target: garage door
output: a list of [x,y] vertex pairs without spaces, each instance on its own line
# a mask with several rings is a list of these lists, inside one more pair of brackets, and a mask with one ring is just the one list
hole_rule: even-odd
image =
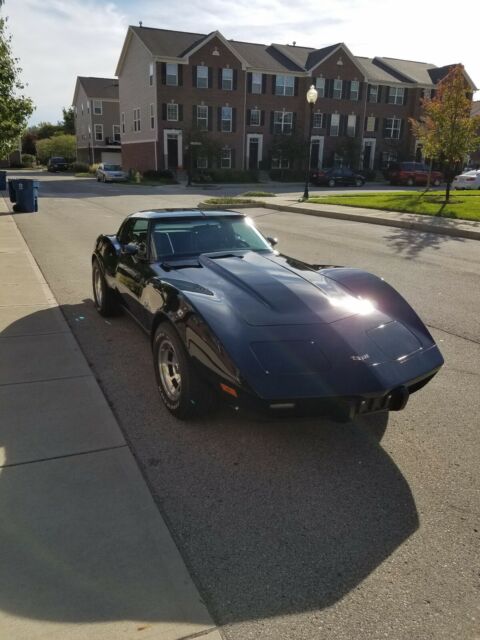
[[115,164],[119,164],[120,166],[122,161],[121,158],[121,153],[109,152],[102,152],[101,155],[101,161],[104,163]]

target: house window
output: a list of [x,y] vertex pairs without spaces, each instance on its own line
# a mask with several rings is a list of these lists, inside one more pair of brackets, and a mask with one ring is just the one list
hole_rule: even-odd
[[221,168],[224,169],[230,169],[231,167],[231,159],[232,153],[230,148],[223,148],[221,152]]
[[93,111],[94,115],[102,115],[103,113],[103,105],[101,100],[94,100],[93,103]]
[[197,108],[197,125],[198,129],[203,130],[208,130],[208,107],[200,104]]
[[391,139],[400,139],[401,123],[401,119],[393,117],[385,119],[385,133],[384,137]]
[[137,109],[133,109],[133,128],[134,132],[138,132],[141,130],[140,109],[141,108],[135,108]]
[[152,86],[153,86],[153,79],[154,71],[154,67],[153,63],[150,63],[149,66],[149,85]]
[[122,134],[125,134],[125,114],[123,111],[121,114],[121,130]]
[[203,65],[198,65],[197,68],[197,88],[208,88],[208,67]]
[[252,126],[259,126],[261,122],[261,111],[258,109],[252,109],[250,112],[250,120],[249,124]]
[[87,114],[90,114],[90,102],[88,99],[87,104]]
[[198,169],[204,169],[208,168],[208,161],[207,157],[203,156],[198,156],[196,160],[196,165]]
[[89,124],[88,127],[88,138],[91,139],[91,128]]
[[336,99],[341,99],[342,95],[343,81],[340,79],[334,79],[333,90],[333,98]]
[[103,141],[104,137],[103,132],[103,125],[101,124],[96,124],[95,123],[94,128],[95,141]]
[[[166,84],[169,86],[178,86],[178,64],[174,63],[166,63]],[[207,81],[208,79],[208,70],[207,72]]]
[[316,80],[316,89],[318,93],[318,97],[321,98],[325,97],[325,78],[321,77],[317,77]]
[[293,113],[284,111],[274,111],[274,133],[279,134],[289,134],[292,132],[293,118]]
[[332,114],[331,116],[330,129],[330,136],[338,136],[339,134],[340,114]]
[[378,101],[378,85],[369,85],[368,88],[368,102],[373,103],[377,103]]
[[372,116],[368,117],[367,116],[366,131],[369,132],[373,132],[375,131],[376,123],[376,117]]
[[432,89],[426,89],[426,88],[422,90],[422,98],[426,100],[430,100],[432,97]]
[[350,114],[349,116],[348,114],[347,125],[347,136],[351,137],[355,137],[356,129],[356,115],[354,114]]
[[389,166],[391,162],[396,162],[398,157],[396,152],[388,151],[384,152],[382,152],[382,157],[381,155],[382,163],[382,168],[385,168]]
[[391,104],[402,105],[404,101],[404,87],[389,87],[388,99],[388,103]]
[[275,95],[294,96],[294,90],[295,78],[292,76],[276,75]]
[[232,107],[221,107],[221,132],[232,132]]
[[229,68],[223,68],[222,71],[222,89],[225,90],[232,90],[233,88],[233,70]]
[[150,123],[151,129],[154,129],[155,127],[155,120],[154,105],[152,102],[150,105]]
[[255,94],[261,94],[262,92],[262,74],[260,73],[252,73],[252,93]]
[[290,165],[289,159],[279,156],[275,157],[272,157],[272,169],[288,169]]
[[81,105],[81,113],[83,117],[84,111],[84,107],[82,102]]
[[113,141],[116,142],[120,142],[121,140],[120,125],[113,125]]
[[359,96],[359,81],[353,80],[350,85],[350,99],[356,101],[358,100]]
[[322,128],[322,113],[318,111],[316,111],[313,115],[313,128],[318,129]]

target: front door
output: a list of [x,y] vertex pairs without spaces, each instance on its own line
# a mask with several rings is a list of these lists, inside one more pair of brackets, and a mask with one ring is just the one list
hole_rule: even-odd
[[249,169],[258,169],[259,159],[259,139],[256,137],[251,137],[249,140]]
[[362,168],[365,170],[369,169],[373,169],[374,164],[374,160],[376,140],[374,139],[363,139],[363,157]]
[[178,150],[178,141],[177,136],[173,134],[169,134],[167,141],[167,151],[168,165],[168,169],[175,171],[179,165]]
[[[125,306],[137,319],[140,323],[145,324],[145,312],[141,300],[144,287],[149,271],[149,265],[146,260],[148,241],[148,219],[131,219],[123,230],[119,240],[122,247],[119,259],[117,263],[116,276],[117,287]],[[124,248],[129,243],[137,245],[139,251],[138,255],[129,255]]]

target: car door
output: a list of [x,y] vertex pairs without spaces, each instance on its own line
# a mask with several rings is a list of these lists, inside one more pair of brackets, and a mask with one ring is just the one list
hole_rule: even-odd
[[[146,218],[132,218],[125,226],[119,238],[121,249],[115,276],[118,290],[126,307],[143,326],[146,322],[145,311],[143,307],[142,296],[145,284],[150,275],[151,270],[148,258],[148,244],[149,222]],[[130,250],[136,247],[137,252],[132,254]]]

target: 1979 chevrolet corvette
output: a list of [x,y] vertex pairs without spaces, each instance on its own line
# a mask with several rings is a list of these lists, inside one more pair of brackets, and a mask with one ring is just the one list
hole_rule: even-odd
[[272,248],[276,240],[262,236],[249,218],[233,211],[158,210],[137,212],[127,217],[116,234],[98,236],[92,258],[93,290],[96,309],[105,316],[115,313],[122,305],[151,336],[154,367],[160,396],[171,413],[184,420],[206,411],[217,394],[236,407],[246,406],[269,412],[289,411],[330,416],[343,420],[362,414],[403,409],[412,393],[424,386],[443,365],[443,357],[428,330],[408,303],[382,279],[359,269],[308,264],[280,254]]

